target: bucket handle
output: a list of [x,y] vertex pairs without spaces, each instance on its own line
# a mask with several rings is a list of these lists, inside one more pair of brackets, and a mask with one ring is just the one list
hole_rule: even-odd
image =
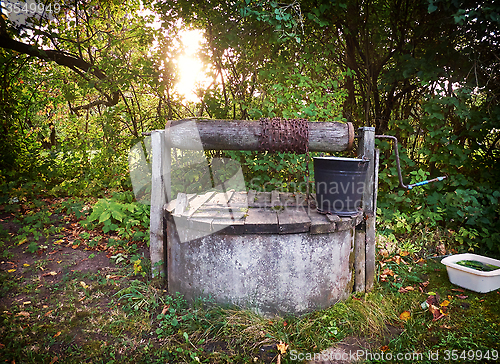
[[399,181],[399,186],[402,188],[411,190],[414,187],[421,186],[430,183],[443,180],[447,178],[447,176],[443,176],[437,177],[433,179],[423,181],[408,185],[404,185],[401,171],[399,155],[398,146],[398,141],[396,137],[388,135],[375,135],[375,138],[380,138],[391,139],[394,143],[394,147],[396,163]]

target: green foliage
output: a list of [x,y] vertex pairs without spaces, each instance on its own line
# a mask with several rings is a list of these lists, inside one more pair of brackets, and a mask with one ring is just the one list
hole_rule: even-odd
[[[500,256],[500,239],[499,220],[500,210],[498,186],[500,182],[500,175],[494,165],[499,156],[495,144],[495,139],[498,116],[466,87],[456,88],[453,95],[443,94],[430,95],[423,105],[423,116],[418,127],[423,129],[415,135],[409,120],[398,120],[400,137],[408,147],[402,154],[403,169],[409,174],[410,180],[405,180],[406,184],[413,183],[442,175],[448,175],[448,180],[415,188],[409,191],[397,190],[397,175],[392,155],[382,161],[382,169],[379,174],[380,182],[380,189],[386,193],[379,193],[378,212],[389,231],[402,236],[410,236],[420,229],[435,228],[444,228],[451,232],[455,241],[448,248],[496,256]],[[378,142],[384,156],[390,153],[388,142]]]
[[58,216],[48,209],[42,208],[38,205],[45,203],[42,201],[36,200],[27,204],[27,210],[25,214],[19,214],[17,219],[15,221],[21,225],[14,239],[17,245],[27,244],[26,250],[31,253],[35,253],[40,249],[46,249],[47,245],[42,245],[50,238],[59,236],[62,230],[63,229],[55,224],[60,220]]
[[80,223],[88,228],[94,224],[101,227],[103,233],[116,232],[118,236],[126,240],[137,241],[145,241],[149,243],[149,216],[150,210],[149,206],[134,202],[134,198],[133,193],[129,192],[116,193],[110,198],[99,199],[94,205],[90,214],[87,218]]

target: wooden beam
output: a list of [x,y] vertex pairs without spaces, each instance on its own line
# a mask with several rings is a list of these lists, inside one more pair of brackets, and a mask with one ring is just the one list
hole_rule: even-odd
[[[258,121],[234,120],[222,120],[186,119],[182,120],[169,121],[172,146],[181,149],[199,150],[202,148],[206,150],[241,150],[262,151],[262,124]],[[353,132],[353,127],[351,123],[331,122],[309,122],[309,151],[334,152],[343,151],[352,148]]]

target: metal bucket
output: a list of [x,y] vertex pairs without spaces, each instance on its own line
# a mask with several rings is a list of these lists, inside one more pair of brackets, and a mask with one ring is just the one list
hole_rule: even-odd
[[314,157],[314,166],[317,208],[324,213],[330,213],[342,216],[351,216],[357,214],[361,204],[366,182],[366,176],[368,165],[368,160],[350,158],[330,157]]

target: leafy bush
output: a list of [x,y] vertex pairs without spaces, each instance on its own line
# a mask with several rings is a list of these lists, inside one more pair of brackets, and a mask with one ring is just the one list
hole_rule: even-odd
[[424,229],[446,229],[451,237],[448,248],[453,248],[459,251],[469,251],[492,256],[500,256],[500,206],[499,199],[500,171],[495,167],[499,154],[492,141],[498,116],[480,108],[472,102],[472,94],[466,89],[459,89],[454,96],[433,95],[423,106],[424,116],[416,128],[423,128],[416,134],[409,120],[394,121],[393,128],[399,131],[399,140],[407,147],[400,151],[404,182],[409,184],[447,174],[448,180],[407,190],[399,190],[395,162],[389,144],[384,141],[377,141],[377,145],[381,150],[381,165],[379,177],[378,212],[381,222],[388,230],[402,238],[407,238]]
[[83,220],[82,224],[89,227],[93,224],[100,226],[104,233],[115,232],[122,238],[128,240],[136,241],[145,240],[149,245],[149,216],[150,210],[149,206],[138,203],[134,201],[133,192],[127,191],[113,194],[112,198],[103,198],[98,200],[93,207],[91,212],[87,219]]

